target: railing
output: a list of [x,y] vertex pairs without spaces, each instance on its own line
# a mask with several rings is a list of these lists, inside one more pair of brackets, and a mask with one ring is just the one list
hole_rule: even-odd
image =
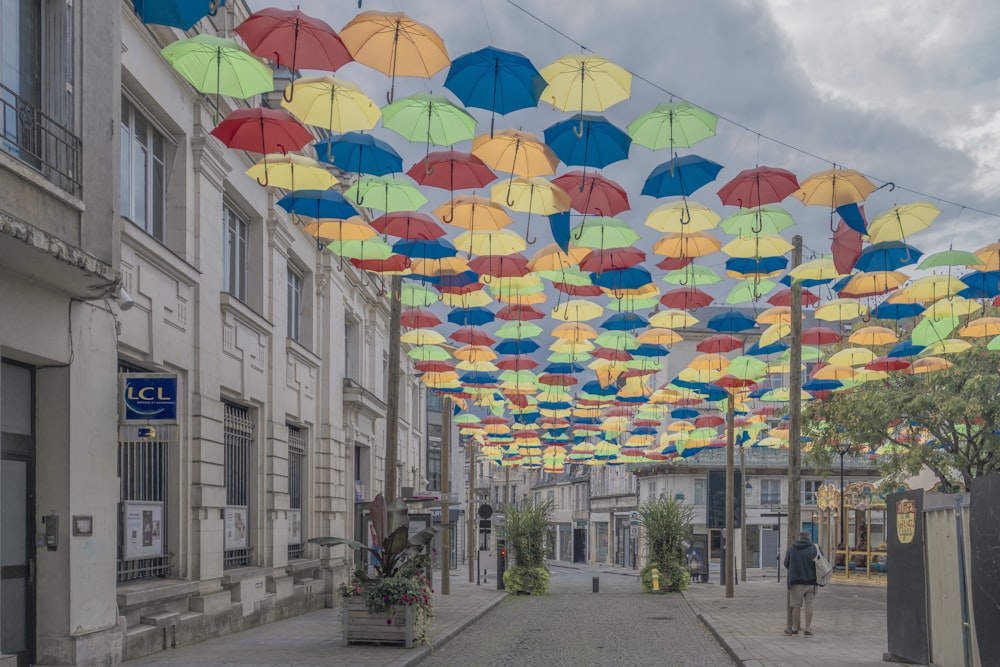
[[[747,448],[744,452],[746,465],[754,466],[769,465],[786,466],[788,459],[788,451],[783,449],[757,448]],[[705,449],[691,457],[672,460],[671,464],[683,467],[724,464],[726,460],[726,451],[724,447],[714,447]],[[866,456],[846,456],[844,460],[845,469],[857,470],[861,469],[873,470],[878,467],[879,460],[873,460]],[[630,465],[630,469],[639,469],[646,466],[655,465],[662,465],[662,463],[638,463]],[[739,465],[739,451],[735,455],[736,464]],[[839,456],[834,465],[839,468]]]
[[9,88],[0,83],[0,124],[2,128],[0,135],[0,149],[36,169],[55,185],[75,195],[79,194],[81,189],[80,170],[81,139]]

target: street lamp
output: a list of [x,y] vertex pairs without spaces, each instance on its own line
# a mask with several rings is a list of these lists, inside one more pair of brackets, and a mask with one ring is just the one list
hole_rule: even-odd
[[[744,478],[745,480],[744,486],[745,496],[747,500],[742,503],[741,528],[741,543],[740,578],[743,583],[747,581],[746,569],[747,565],[747,533],[748,529],[747,522],[747,504],[752,492],[752,485],[749,479]],[[741,449],[741,465],[742,463],[742,447]]]
[[843,547],[845,551],[844,565],[846,574],[847,568],[847,552],[848,548],[847,539],[846,511],[844,497],[844,457],[850,451],[851,443],[848,439],[836,443],[836,450],[840,457],[840,503],[841,535]]
[[744,487],[745,491],[745,495],[748,499],[751,496],[752,492],[752,488],[753,488],[751,483],[748,479],[745,483]]

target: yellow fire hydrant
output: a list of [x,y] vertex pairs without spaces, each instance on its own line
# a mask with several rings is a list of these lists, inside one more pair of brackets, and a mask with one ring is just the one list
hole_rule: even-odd
[[656,568],[651,569],[652,589],[653,592],[660,592],[659,572],[660,571]]

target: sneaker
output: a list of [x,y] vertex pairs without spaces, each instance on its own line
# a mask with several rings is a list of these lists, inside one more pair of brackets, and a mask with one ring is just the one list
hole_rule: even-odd
[[800,633],[798,632],[800,631],[789,628],[784,629],[784,634],[787,636],[796,636]]
[[810,630],[805,630],[803,634],[804,634],[805,637],[812,638],[813,636],[813,632]]

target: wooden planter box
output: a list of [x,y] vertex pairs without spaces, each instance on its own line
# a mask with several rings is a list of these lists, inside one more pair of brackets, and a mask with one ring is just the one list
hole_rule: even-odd
[[344,644],[359,643],[400,645],[411,649],[414,643],[413,608],[409,605],[397,605],[383,612],[370,613],[361,597],[350,597],[345,600],[342,616]]

